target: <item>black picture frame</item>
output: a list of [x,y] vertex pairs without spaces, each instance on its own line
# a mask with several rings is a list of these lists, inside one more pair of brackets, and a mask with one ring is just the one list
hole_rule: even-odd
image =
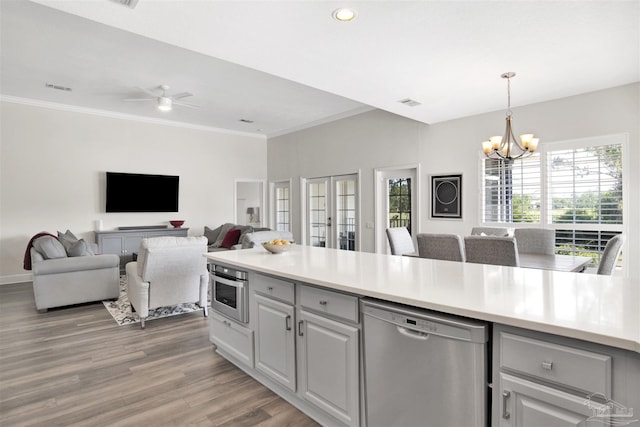
[[431,218],[438,218],[462,219],[462,174],[451,174],[447,175],[431,175]]

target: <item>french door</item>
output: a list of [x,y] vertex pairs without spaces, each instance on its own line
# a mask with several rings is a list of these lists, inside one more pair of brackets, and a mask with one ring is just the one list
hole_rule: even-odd
[[358,244],[357,234],[358,230],[358,174],[306,179],[306,204],[305,208],[306,224],[306,244],[313,246],[326,247],[356,251]]

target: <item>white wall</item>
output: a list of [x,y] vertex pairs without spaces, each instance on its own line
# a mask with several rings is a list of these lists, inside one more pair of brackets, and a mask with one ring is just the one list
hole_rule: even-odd
[[[120,226],[165,225],[172,219],[184,219],[190,235],[202,235],[204,226],[216,227],[223,222],[233,222],[234,204],[234,179],[240,178],[266,179],[266,142],[264,138],[132,121],[88,114],[3,102],[0,106],[1,127],[0,140],[0,284],[29,280],[28,272],[22,269],[23,256],[29,238],[40,231],[55,232],[69,230],[89,241],[94,242],[94,221],[103,220],[104,229],[115,229]],[[104,171],[180,175],[179,213],[105,213]]]
[[[299,178],[362,171],[362,222],[374,221],[373,168],[419,164],[421,168],[421,216],[419,224],[421,232],[446,232],[466,234],[481,221],[479,210],[479,160],[482,156],[480,142],[489,136],[504,133],[505,111],[501,111],[428,125],[381,111],[374,111],[268,140],[269,181],[293,178],[293,217],[295,238],[299,241],[301,235],[300,224]],[[629,260],[630,275],[640,277],[640,265],[630,261],[640,259],[640,195],[640,105],[640,83],[629,85],[528,106],[513,108],[513,126],[516,133],[534,132],[541,137],[541,143],[611,134],[628,133],[630,166],[626,172],[629,176],[630,187],[625,207],[629,214],[629,236],[625,259]],[[463,220],[429,219],[429,174],[463,173]],[[374,230],[363,228],[361,250],[374,251]]]
[[[295,241],[300,242],[302,235],[300,215],[300,177],[309,178],[356,173],[361,170],[361,193],[362,223],[374,222],[374,203],[373,176],[375,168],[387,166],[402,166],[408,163],[416,164],[419,151],[418,141],[422,125],[418,122],[378,110],[369,112],[297,132],[270,139],[268,143],[268,168],[270,181],[277,181],[292,178],[291,206],[292,210],[292,229]],[[374,230],[362,227],[361,250],[372,252],[374,247]]]

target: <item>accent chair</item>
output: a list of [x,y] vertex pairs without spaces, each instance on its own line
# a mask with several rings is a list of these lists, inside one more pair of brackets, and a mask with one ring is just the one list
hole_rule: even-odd
[[465,255],[464,242],[461,236],[454,234],[441,234],[421,233],[417,235],[418,252],[419,257],[440,260],[458,261],[465,262]]

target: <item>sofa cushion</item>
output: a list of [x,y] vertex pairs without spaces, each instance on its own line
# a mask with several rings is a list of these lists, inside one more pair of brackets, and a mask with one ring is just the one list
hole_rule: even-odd
[[207,237],[208,241],[208,245],[213,245],[216,241],[219,235],[222,228],[222,225],[215,229],[211,229],[205,225],[204,230],[204,236]]
[[241,234],[241,230],[237,228],[236,228],[229,230],[225,236],[220,246],[220,247],[225,248],[230,250],[233,245],[237,244]]
[[221,228],[220,232],[216,240],[212,245],[214,247],[220,247],[228,231],[234,228],[235,224],[230,223],[226,223],[221,226]]
[[74,243],[67,247],[66,248],[67,255],[70,257],[91,256],[96,255],[88,243],[83,239],[79,239]]
[[66,258],[67,254],[65,249],[63,245],[55,237],[51,236],[42,236],[37,239],[33,242],[33,246],[45,259],[49,259]]

